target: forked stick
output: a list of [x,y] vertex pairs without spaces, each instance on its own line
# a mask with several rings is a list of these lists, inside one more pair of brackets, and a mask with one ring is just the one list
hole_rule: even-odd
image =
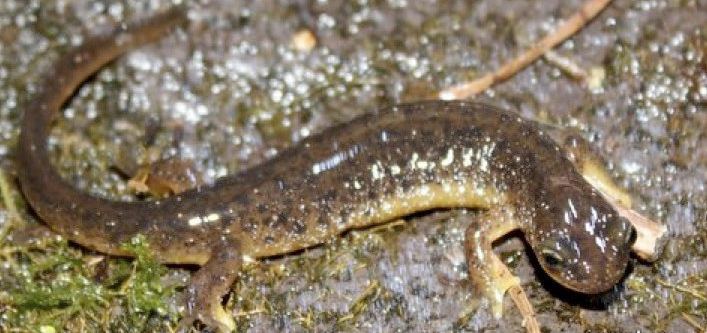
[[546,36],[524,52],[515,58],[507,62],[495,71],[470,82],[463,83],[441,91],[438,95],[439,99],[445,100],[466,99],[483,91],[495,84],[503,81],[511,77],[557,45],[573,35],[582,28],[611,2],[611,0],[588,0],[581,8],[554,31]]
[[[466,99],[483,91],[495,84],[503,81],[511,77],[581,29],[609,4],[612,0],[588,0],[580,9],[554,31],[547,35],[533,46],[515,58],[503,64],[500,68],[473,81],[464,83],[445,89],[438,93],[438,99],[445,100]],[[629,220],[637,231],[637,238],[632,249],[642,259],[650,261],[656,260],[663,244],[663,240],[666,233],[666,227],[643,216],[630,208],[630,199],[622,203],[620,198],[604,194],[620,215]],[[524,318],[532,318],[525,324],[527,332],[533,333],[540,332],[535,316],[534,310],[522,288],[516,286],[509,289],[510,295]]]
[[[463,83],[444,90],[438,93],[438,98],[443,100],[466,99],[483,91],[495,84],[508,79],[546,53],[560,43],[570,37],[582,28],[609,4],[612,0],[588,0],[580,9],[554,31],[546,36],[530,48],[515,58],[507,62],[495,71],[470,82]],[[663,238],[667,230],[664,226],[645,217],[635,211],[616,202],[613,202],[614,208],[624,217],[628,219],[637,230],[637,240],[633,247],[634,252],[644,260],[653,261],[657,258],[663,243]]]

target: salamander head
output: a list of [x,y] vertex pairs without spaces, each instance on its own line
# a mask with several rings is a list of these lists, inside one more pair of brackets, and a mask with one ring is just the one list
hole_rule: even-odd
[[619,216],[606,200],[579,176],[559,179],[551,179],[542,191],[536,212],[534,230],[530,241],[540,264],[546,273],[557,282],[572,290],[589,294],[598,294],[609,290],[623,278],[629,259],[629,251],[635,239],[635,230],[625,218]]

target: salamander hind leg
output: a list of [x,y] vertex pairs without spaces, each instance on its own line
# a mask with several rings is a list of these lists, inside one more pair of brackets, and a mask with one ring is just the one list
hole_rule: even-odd
[[231,315],[224,310],[221,304],[222,296],[228,292],[235,279],[242,264],[242,257],[238,243],[230,240],[215,247],[208,262],[193,275],[189,286],[186,291],[186,316],[180,321],[177,332],[185,332],[192,327],[194,321],[198,320],[208,326],[216,329],[220,332],[231,332],[235,330],[235,323]]
[[520,280],[510,272],[497,255],[493,252],[492,243],[501,237],[519,228],[519,224],[511,212],[498,208],[485,212],[466,229],[465,250],[469,268],[469,277],[477,291],[489,302],[491,312],[496,319],[501,319],[503,312],[503,300],[507,290],[523,316],[524,325],[528,332],[539,332],[539,328],[534,311],[520,285]]

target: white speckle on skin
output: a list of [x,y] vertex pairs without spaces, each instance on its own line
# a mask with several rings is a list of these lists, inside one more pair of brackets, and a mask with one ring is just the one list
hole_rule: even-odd
[[570,217],[570,212],[569,212],[566,210],[564,210],[563,213],[563,220],[565,224],[572,224],[572,219]]
[[582,261],[582,265],[584,269],[585,272],[589,272],[590,270],[590,266],[588,262],[586,261]]
[[446,167],[452,164],[454,160],[454,150],[451,148],[449,148],[447,152],[445,157],[440,161],[440,165],[444,167]]
[[430,190],[429,186],[425,185],[424,185],[420,187],[419,188],[419,192],[422,196],[426,196],[430,194]]
[[571,199],[569,197],[568,199],[568,204],[571,210],[573,217],[576,218],[578,217],[577,212],[575,208]]
[[393,208],[392,207],[391,203],[387,201],[383,201],[381,205],[381,209],[384,211],[389,211]]
[[341,163],[356,156],[361,150],[359,146],[356,145],[345,151],[341,151],[334,154],[326,159],[312,165],[312,174],[316,175],[320,173],[331,169],[336,167]]
[[482,171],[487,172],[488,170],[488,162],[486,158],[481,158],[479,161],[479,169]]
[[188,221],[188,225],[192,227],[198,226],[202,224],[203,222],[203,218],[202,220],[201,216],[197,216],[190,218]]
[[576,258],[580,257],[581,255],[581,253],[578,245],[576,241],[575,243],[574,241],[570,244],[572,244],[572,247],[576,253]]
[[398,165],[394,164],[390,166],[390,171],[392,175],[396,175],[400,174],[401,169],[400,168]]
[[414,169],[419,158],[419,155],[415,152],[414,152],[411,157],[410,162],[409,162],[411,167]]
[[600,249],[602,253],[605,253],[606,247],[606,240],[604,237],[598,236],[596,237],[595,238],[595,242]]
[[474,154],[474,152],[473,148],[465,148],[462,153],[462,165],[465,167],[469,167],[472,163],[472,158]]
[[594,235],[594,229],[591,223],[589,222],[585,222],[584,227],[585,225],[585,229],[590,235]]
[[215,213],[210,213],[212,214],[207,215],[205,219],[207,223],[208,222],[215,222],[221,219],[220,215]]
[[195,216],[189,219],[187,222],[189,226],[194,227],[199,226],[205,223],[215,222],[219,220],[220,220],[221,216],[220,215],[215,213],[211,213],[211,214],[201,217],[203,216]]
[[377,162],[371,166],[371,176],[374,181],[383,179],[385,175],[384,170],[380,167],[380,162]]

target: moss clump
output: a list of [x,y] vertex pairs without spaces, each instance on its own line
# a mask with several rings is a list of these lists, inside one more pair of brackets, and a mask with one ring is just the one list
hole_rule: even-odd
[[168,307],[168,300],[175,294],[176,288],[162,282],[168,271],[150,255],[149,247],[143,236],[138,236],[122,246],[136,256],[134,260],[105,258],[85,255],[69,246],[66,241],[59,239],[39,242],[29,246],[2,247],[2,253],[13,268],[0,274],[0,285],[6,291],[0,298],[0,331],[77,331],[117,331],[132,332],[162,330],[175,324],[166,318],[177,318],[176,313]]

